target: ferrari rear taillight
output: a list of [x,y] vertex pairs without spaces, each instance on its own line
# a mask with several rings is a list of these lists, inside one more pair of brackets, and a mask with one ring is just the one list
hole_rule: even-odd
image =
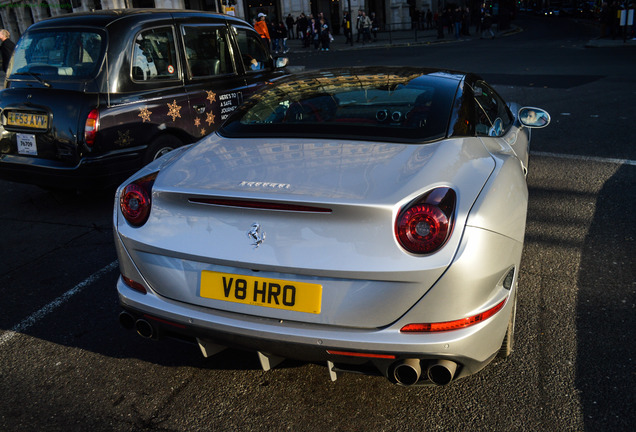
[[146,294],[147,292],[146,288],[140,283],[133,280],[127,277],[122,274],[121,276],[123,281],[126,285],[132,289],[137,291],[143,294]]
[[507,300],[507,297],[491,308],[479,314],[464,318],[452,321],[431,323],[415,323],[406,325],[400,329],[400,332],[411,333],[424,333],[449,331],[461,329],[481,323],[493,316],[503,308]]
[[120,207],[122,214],[128,223],[135,227],[142,226],[147,220],[149,216],[151,208],[151,201],[152,187],[158,173],[154,173],[137,180],[124,187],[120,196]]
[[445,243],[452,231],[454,220],[453,216],[456,202],[456,194],[452,189],[445,187],[434,189],[402,209],[397,217],[395,227],[397,240],[402,247],[409,252],[416,254],[430,254],[440,249]]
[[89,112],[85,124],[85,128],[84,141],[88,147],[92,148],[95,143],[95,138],[99,128],[99,113],[97,109],[94,109]]

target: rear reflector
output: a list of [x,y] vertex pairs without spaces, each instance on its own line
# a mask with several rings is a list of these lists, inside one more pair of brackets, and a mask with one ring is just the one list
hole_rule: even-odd
[[186,326],[182,324],[170,321],[156,317],[150,315],[144,314],[143,316],[148,319],[153,320],[160,323],[172,326],[178,328],[182,329],[186,329]]
[[438,332],[456,330],[468,327],[484,321],[494,315],[503,308],[508,298],[506,298],[492,308],[479,314],[469,317],[453,321],[434,323],[419,323],[409,324],[401,328],[400,332]]
[[396,357],[395,355],[383,354],[373,353],[369,353],[351,352],[345,351],[327,350],[327,353],[333,355],[338,355],[354,357],[369,358],[391,359],[395,359]]
[[147,292],[145,288],[142,284],[135,281],[123,275],[121,275],[123,282],[130,288],[143,294],[146,294]]

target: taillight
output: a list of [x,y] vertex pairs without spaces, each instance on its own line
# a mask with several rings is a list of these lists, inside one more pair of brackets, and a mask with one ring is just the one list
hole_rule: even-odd
[[491,308],[479,314],[465,318],[452,321],[432,323],[415,323],[406,325],[400,329],[400,332],[412,333],[431,332],[439,332],[456,330],[468,327],[482,322],[493,316],[503,308],[508,298],[506,298]]
[[125,284],[132,289],[137,291],[143,294],[146,294],[147,292],[146,288],[140,283],[133,280],[127,277],[122,274],[122,279]]
[[152,187],[158,173],[154,173],[137,180],[125,186],[120,195],[120,208],[124,217],[130,225],[138,227],[144,224],[147,220],[149,216],[151,208],[151,199]]
[[445,187],[434,189],[402,209],[397,217],[395,227],[397,240],[404,249],[415,254],[430,254],[441,248],[451,234],[454,222],[453,214],[455,209],[456,195],[452,189]]
[[85,130],[84,139],[87,146],[92,148],[95,142],[95,138],[99,128],[99,113],[97,109],[94,109],[89,112],[85,124]]

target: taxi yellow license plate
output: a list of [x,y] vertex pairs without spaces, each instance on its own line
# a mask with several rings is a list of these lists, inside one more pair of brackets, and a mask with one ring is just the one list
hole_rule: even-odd
[[40,114],[17,112],[13,111],[7,113],[7,125],[14,126],[25,127],[37,129],[48,129],[48,115],[44,114]]
[[315,314],[319,314],[321,310],[322,285],[317,284],[232,274],[208,271],[202,271],[201,278],[200,293],[201,297],[232,302]]

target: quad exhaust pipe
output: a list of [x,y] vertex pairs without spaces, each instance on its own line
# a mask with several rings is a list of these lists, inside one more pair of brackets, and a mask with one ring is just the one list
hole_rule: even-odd
[[407,359],[397,363],[394,367],[393,372],[393,376],[397,383],[406,386],[414,385],[420,379],[421,373],[421,365],[419,359]]
[[449,360],[438,360],[437,362],[433,363],[428,367],[427,372],[428,378],[435,384],[441,386],[449,384],[453,379],[457,369],[457,363]]
[[[448,384],[454,379],[458,364],[450,360],[442,359],[431,361],[427,361],[415,358],[410,358],[396,362],[391,369],[394,382],[404,386],[410,386],[414,385],[420,381],[424,366],[426,375],[429,381],[439,386],[443,386]],[[130,330],[134,329],[141,336],[145,338],[156,338],[158,333],[154,326],[147,320],[143,318],[138,318],[126,311],[122,311],[119,315],[119,323],[126,329]]]
[[156,337],[157,333],[155,329],[151,323],[146,320],[142,318],[137,319],[137,318],[128,312],[124,311],[120,313],[119,318],[120,325],[126,329],[130,330],[135,329],[139,335],[145,338],[151,338]]
[[[406,359],[395,364],[393,368],[393,377],[397,383],[406,386],[410,386],[416,384],[420,379],[422,372],[422,361],[419,359]],[[457,363],[449,360],[442,359],[433,362],[428,365],[426,372],[428,379],[435,384],[441,386],[449,384],[453,379],[457,370]]]

